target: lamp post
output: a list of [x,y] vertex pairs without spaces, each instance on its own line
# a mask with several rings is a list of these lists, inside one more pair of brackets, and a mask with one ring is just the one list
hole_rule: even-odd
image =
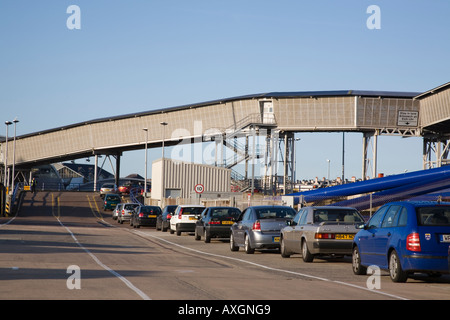
[[16,139],[16,125],[19,121],[16,117],[13,121],[14,125],[14,132],[13,149],[13,158],[12,175],[12,187],[14,190],[15,184],[15,157]]
[[147,167],[148,169],[147,161],[147,157],[148,149],[147,151],[148,137],[148,128],[144,128],[142,129],[146,132],[145,149],[145,170],[144,187],[144,202],[145,204],[145,200],[147,191]]
[[165,191],[165,157],[164,153],[165,143],[165,127],[169,124],[166,122],[160,122],[160,126],[161,124],[163,127],[162,149],[162,161],[161,186],[161,207],[164,207]]
[[328,175],[327,180],[328,180],[327,182],[329,186],[330,184],[330,164],[331,160],[327,159],[326,161],[328,162]]
[[6,129],[6,139],[5,143],[6,147],[5,154],[4,166],[5,164],[4,181],[4,185],[7,189],[9,183],[8,174],[8,163],[7,165],[8,157],[8,127],[13,123],[9,121],[5,121]]

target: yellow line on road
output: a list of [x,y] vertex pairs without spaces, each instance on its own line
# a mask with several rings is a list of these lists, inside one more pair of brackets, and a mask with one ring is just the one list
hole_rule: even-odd
[[[103,221],[104,220],[101,214],[97,203],[95,200],[95,196],[92,196],[92,200],[89,196],[90,195],[86,195],[90,208],[95,218],[96,217],[98,219]],[[95,208],[94,206],[95,204]]]

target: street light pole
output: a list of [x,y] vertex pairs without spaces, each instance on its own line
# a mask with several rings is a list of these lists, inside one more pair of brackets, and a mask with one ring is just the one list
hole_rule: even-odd
[[14,125],[14,131],[13,154],[13,158],[12,175],[12,188],[14,191],[15,185],[15,158],[16,140],[16,125],[19,121],[16,117],[13,121]]
[[5,164],[4,183],[4,187],[7,188],[9,183],[8,174],[8,152],[8,127],[13,123],[9,121],[5,121],[6,129],[6,137],[5,146],[6,144],[5,157],[4,164]]
[[163,127],[162,149],[162,161],[161,186],[161,207],[164,207],[165,203],[164,204],[165,194],[165,157],[164,153],[165,145],[165,127],[169,124],[166,122],[160,122],[160,126],[161,124]]
[[148,152],[147,148],[148,140],[148,128],[144,128],[142,129],[146,132],[145,149],[145,170],[144,187],[144,203],[145,205],[145,201],[147,190],[147,167],[148,169],[147,160],[147,156]]

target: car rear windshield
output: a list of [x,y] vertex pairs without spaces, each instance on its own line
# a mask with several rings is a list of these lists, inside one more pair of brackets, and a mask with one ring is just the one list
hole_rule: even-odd
[[435,206],[431,207],[420,207],[416,208],[417,217],[419,225],[424,226],[450,226],[450,206]]
[[241,213],[238,209],[234,208],[217,208],[211,210],[211,218],[216,219],[220,219],[218,220],[229,218],[237,218],[240,214]]
[[161,212],[161,211],[160,207],[154,206],[144,206],[143,208],[142,206],[140,212],[147,213],[151,213],[160,214]]
[[116,201],[116,200],[120,201],[120,197],[116,195],[107,195],[106,198],[106,200]]
[[269,208],[265,208],[257,209],[255,210],[257,217],[257,219],[263,219],[282,218],[290,218],[294,217],[296,213],[295,210],[289,207],[284,208],[276,207],[271,207]]
[[132,210],[136,208],[136,207],[140,205],[138,204],[125,204],[124,207],[124,209],[128,210]]
[[182,207],[184,208],[180,208],[182,215],[199,215],[203,212],[205,208],[201,207]]
[[365,222],[358,212],[354,210],[340,209],[319,209],[314,211],[314,223],[329,222],[338,222],[359,223]]

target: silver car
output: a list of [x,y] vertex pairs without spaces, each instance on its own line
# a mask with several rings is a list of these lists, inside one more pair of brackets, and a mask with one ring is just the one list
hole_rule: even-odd
[[288,224],[288,225],[281,230],[280,249],[282,257],[288,257],[292,254],[300,253],[305,262],[312,262],[316,255],[351,255],[353,238],[358,231],[357,226],[364,224],[364,220],[360,214],[356,209],[348,207],[342,207],[325,206],[321,207],[308,207],[302,208]]
[[119,211],[120,213],[123,207],[124,203],[118,203],[116,207],[113,212],[112,218],[113,220],[117,220],[118,219]]
[[121,211],[118,212],[118,219],[117,217],[118,223],[123,224],[124,221],[130,221],[134,210],[138,207],[139,207],[139,203],[125,203],[122,208]]
[[236,251],[243,246],[246,253],[254,253],[255,249],[268,249],[280,247],[280,232],[282,228],[286,226],[286,222],[294,217],[296,213],[293,208],[286,206],[255,206],[246,208],[240,215],[235,223],[231,226],[230,243],[230,247],[231,251]]

